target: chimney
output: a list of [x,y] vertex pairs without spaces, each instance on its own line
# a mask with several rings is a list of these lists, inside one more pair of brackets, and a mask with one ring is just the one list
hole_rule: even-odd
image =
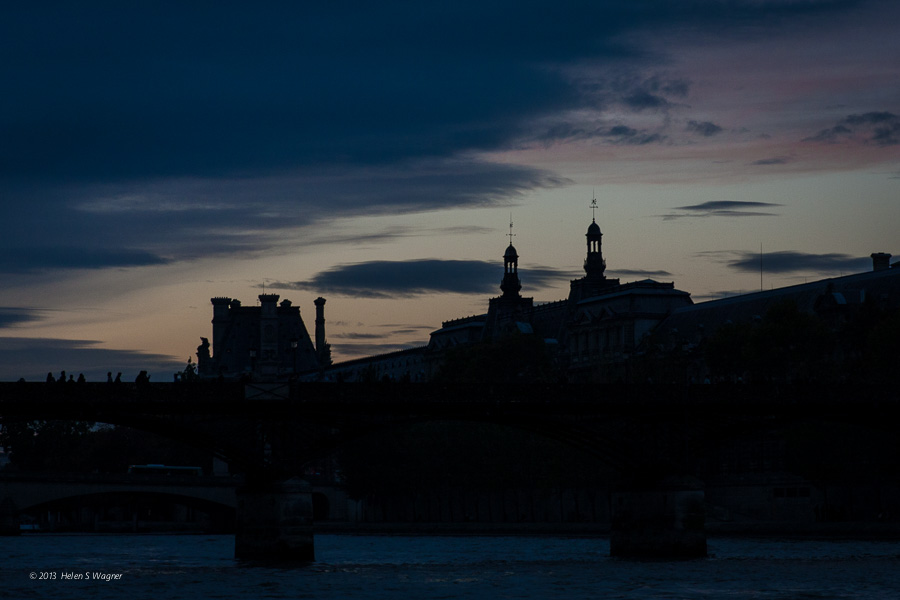
[[324,353],[325,343],[325,329],[324,306],[326,302],[326,299],[319,297],[313,301],[316,307],[315,332],[315,341],[316,351],[320,356],[323,351]]
[[886,270],[890,268],[890,259],[892,255],[889,253],[878,252],[880,253],[873,253],[870,255],[872,259],[873,263],[873,271],[877,271]]

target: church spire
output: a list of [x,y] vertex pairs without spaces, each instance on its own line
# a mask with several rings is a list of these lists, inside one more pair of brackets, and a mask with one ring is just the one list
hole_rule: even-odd
[[606,266],[605,261],[602,256],[601,243],[602,233],[598,224],[597,226],[595,215],[598,207],[595,195],[592,199],[590,206],[592,210],[592,222],[588,228],[586,235],[587,241],[587,255],[584,264],[584,268],[588,280],[601,280],[605,279],[604,271]]
[[513,228],[512,218],[510,216],[510,231],[508,235],[511,241],[504,254],[504,275],[500,287],[503,292],[503,297],[509,298],[512,297],[517,298],[521,289],[521,284],[517,274],[518,268],[518,255],[516,250],[512,243],[512,238],[516,235],[512,232]]

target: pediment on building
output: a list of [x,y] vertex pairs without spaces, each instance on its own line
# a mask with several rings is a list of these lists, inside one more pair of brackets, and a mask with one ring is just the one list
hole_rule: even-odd
[[572,324],[581,326],[591,324],[595,319],[595,318],[592,312],[587,310],[582,309],[577,312],[572,320]]
[[579,311],[576,314],[572,322],[575,326],[584,326],[598,323],[605,320],[616,317],[616,315],[613,311],[606,307],[599,307],[592,310],[583,309]]

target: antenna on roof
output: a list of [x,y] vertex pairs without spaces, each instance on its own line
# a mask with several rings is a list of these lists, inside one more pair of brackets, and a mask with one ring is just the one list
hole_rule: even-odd
[[760,243],[760,291],[763,291],[763,260],[762,243]]

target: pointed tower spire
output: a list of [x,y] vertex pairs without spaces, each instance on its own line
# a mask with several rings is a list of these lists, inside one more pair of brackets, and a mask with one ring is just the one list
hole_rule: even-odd
[[605,261],[602,256],[601,243],[602,233],[595,217],[598,206],[595,195],[593,195],[590,206],[592,210],[592,222],[588,228],[586,235],[587,241],[587,255],[584,264],[584,268],[588,280],[601,280],[605,279],[604,271],[606,266]]
[[514,238],[512,217],[510,215],[510,232],[507,234],[510,239],[509,245],[504,254],[504,275],[500,287],[503,292],[503,297],[519,297],[519,292],[521,289],[521,284],[517,274],[518,262],[518,255],[516,250],[512,243],[512,236]]

